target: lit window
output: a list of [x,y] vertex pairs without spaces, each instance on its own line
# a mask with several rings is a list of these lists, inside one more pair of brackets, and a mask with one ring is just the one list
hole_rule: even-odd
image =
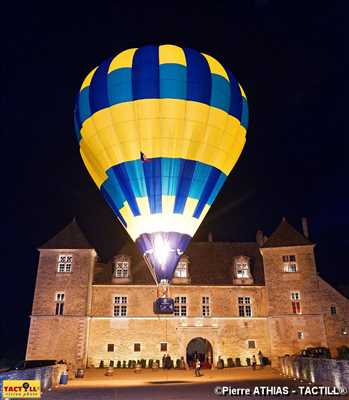
[[179,261],[174,273],[174,277],[179,278],[188,278],[188,262],[186,261]]
[[348,327],[342,327],[341,331],[342,335],[348,335]]
[[57,294],[56,292],[55,307],[55,315],[63,315],[64,313],[64,303],[65,297],[64,292],[58,292]]
[[254,349],[256,348],[256,344],[255,340],[248,340],[248,349]]
[[160,351],[163,352],[167,352],[167,342],[161,342],[160,345]]
[[237,278],[249,278],[249,266],[248,261],[240,261],[236,263],[236,274]]
[[116,278],[125,278],[129,277],[129,262],[127,261],[116,261],[114,265],[115,275]]
[[336,315],[337,314],[336,307],[335,305],[331,305],[330,310],[331,315]]
[[251,302],[251,298],[249,297],[238,297],[239,316],[242,317],[252,317],[252,311]]
[[186,296],[179,296],[174,298],[174,315],[177,316],[186,316],[187,314],[187,300]]
[[114,299],[114,311],[113,313],[114,317],[123,317],[127,316],[127,296],[115,296]]
[[72,270],[73,255],[59,255],[58,260],[57,267],[57,271],[61,273],[68,272],[66,273],[70,273]]
[[291,272],[289,273],[297,272],[297,268],[296,257],[295,255],[285,255],[283,256],[282,256],[284,272]]
[[107,347],[107,351],[110,352],[114,352],[114,344],[108,344]]
[[301,300],[300,292],[298,291],[292,291],[291,294],[291,302],[292,310],[293,314],[301,314],[301,307],[300,298]]
[[134,352],[140,352],[141,350],[141,344],[139,343],[134,343]]
[[207,317],[211,316],[210,315],[210,298],[207,296],[203,296],[202,299],[202,316]]
[[304,339],[304,332],[300,331],[298,331],[297,334],[298,339],[300,340]]

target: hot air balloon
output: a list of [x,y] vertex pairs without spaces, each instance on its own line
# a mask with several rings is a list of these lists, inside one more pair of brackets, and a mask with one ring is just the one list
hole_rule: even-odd
[[[156,282],[166,288],[172,277],[178,262],[205,216],[244,148],[248,118],[248,108],[245,93],[230,70],[210,56],[189,48],[183,48],[172,45],[148,46],[126,50],[104,61],[87,75],[77,97],[74,116],[77,136],[83,161],[89,173],[105,199],[142,253]],[[164,298],[169,298],[165,291]]]

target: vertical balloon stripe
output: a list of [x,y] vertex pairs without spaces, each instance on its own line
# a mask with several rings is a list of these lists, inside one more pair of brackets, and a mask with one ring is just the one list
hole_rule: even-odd
[[180,176],[181,160],[176,158],[161,158],[162,180],[162,194],[165,196],[175,196],[177,191],[179,176]]
[[104,186],[102,186],[100,190],[104,198],[107,202],[110,207],[118,218],[124,227],[127,228],[127,224],[126,222],[120,213],[118,208],[115,203],[115,201],[113,197],[109,195],[108,191],[106,190]]
[[137,160],[133,162],[126,162],[124,165],[130,180],[132,188],[136,198],[140,197],[144,197],[147,196],[147,190],[146,186],[144,173],[143,169],[142,162],[141,160]]
[[199,162],[196,162],[195,169],[193,177],[192,182],[188,196],[189,197],[196,199],[200,199],[201,196],[208,178],[212,169],[212,167],[208,165],[203,164]]
[[230,100],[231,94],[230,83],[226,79],[219,75],[212,74],[212,84],[211,97],[210,102],[211,106],[221,109],[229,113],[230,104]]
[[118,104],[121,103],[131,101],[133,100],[132,87],[132,68],[121,68],[111,72],[108,76],[108,90],[110,105]]
[[123,207],[126,200],[126,197],[123,192],[116,175],[115,174],[112,167],[112,169],[111,169],[107,171],[108,178],[102,185],[104,189],[114,201],[117,208],[120,209]]
[[207,201],[207,204],[211,206],[216,197],[221,189],[227,177],[225,174],[221,173],[214,188]]
[[79,111],[81,122],[82,123],[91,116],[91,112],[89,98],[89,86],[87,86],[81,91],[78,99],[79,107]]
[[91,114],[93,114],[98,111],[102,109],[106,108],[110,106],[108,95],[107,78],[108,71],[110,63],[112,60],[112,58],[109,58],[102,63],[96,70],[92,78],[90,86],[89,95]]
[[230,99],[230,103],[229,114],[236,117],[237,119],[241,120],[242,108],[242,98],[239,86],[237,81],[235,77],[231,71],[227,68],[226,69],[229,77],[231,90]]
[[136,200],[134,192],[133,193],[132,183],[127,173],[127,168],[126,170],[125,165],[124,163],[116,166],[112,168],[113,173],[114,172],[119,184],[126,199],[134,216],[136,216],[140,215],[140,211]]
[[162,191],[161,180],[162,176],[161,163],[161,158],[155,158],[143,163],[143,167],[148,197],[149,206],[151,214],[160,213],[162,212]]
[[173,212],[182,214],[184,210],[185,204],[189,193],[192,180],[195,168],[196,162],[191,160],[181,160],[181,168],[176,195],[175,203]]
[[186,58],[187,66],[187,100],[189,100],[210,104],[211,92],[211,74],[209,66],[207,60],[198,52],[192,49],[185,48],[184,50]]
[[248,127],[248,120],[249,116],[248,105],[246,98],[243,97],[242,100],[242,109],[241,124],[243,127],[247,129]]
[[221,173],[218,169],[214,168],[213,167],[208,178],[202,194],[197,205],[193,215],[196,218],[200,218],[201,213],[203,210],[207,202],[210,195],[218,180]]
[[165,98],[186,99],[187,89],[187,76],[186,67],[176,64],[163,64],[159,66],[160,76],[160,98]]
[[135,100],[149,98],[159,98],[160,93],[159,86],[159,65],[158,46],[153,46],[149,45],[138,49],[134,54],[132,68],[132,78],[133,96]]

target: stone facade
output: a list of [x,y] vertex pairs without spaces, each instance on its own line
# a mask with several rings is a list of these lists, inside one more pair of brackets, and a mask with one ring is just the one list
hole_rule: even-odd
[[[144,359],[160,360],[166,351],[160,347],[162,343],[167,343],[167,351],[173,359],[186,358],[188,343],[195,338],[204,338],[212,345],[211,360],[216,362],[218,358],[239,357],[244,365],[246,359],[260,350],[275,363],[280,355],[293,354],[308,346],[327,346],[335,356],[337,347],[349,344],[349,301],[317,275],[312,243],[293,229],[287,222],[283,221],[270,238],[258,243],[194,243],[189,247],[184,260],[188,261],[188,276],[174,278],[170,290],[171,297],[186,297],[186,316],[160,316],[153,313],[153,302],[157,295],[157,289],[141,257],[132,245],[126,245],[111,263],[102,264],[75,222],[71,224],[41,248],[27,350],[27,359],[64,359],[76,366],[98,366],[102,359],[104,363]],[[128,261],[130,272],[128,277],[115,278],[115,260]],[[115,297],[125,297],[126,315],[114,315]],[[72,267],[67,271],[59,271],[60,255],[72,255]],[[249,260],[249,270],[239,278],[235,260]],[[296,271],[285,272],[284,257],[292,255],[296,261]],[[203,296],[209,299],[209,315],[203,317]],[[64,292],[64,309],[60,310],[58,303],[63,301],[56,296]],[[298,292],[298,299],[293,299],[293,292]],[[242,316],[240,306],[246,311]],[[241,303],[247,299],[249,304]],[[250,311],[245,310],[246,304]]]

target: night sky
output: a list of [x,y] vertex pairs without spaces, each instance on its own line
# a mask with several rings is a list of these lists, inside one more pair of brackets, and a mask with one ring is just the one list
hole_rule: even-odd
[[349,247],[348,184],[348,132],[349,54],[348,50],[349,28],[347,21],[349,7],[346,1],[230,1],[202,2],[165,2],[161,5],[149,2],[117,2],[95,2],[93,6],[76,0],[66,7],[60,2],[13,5],[4,10],[2,19],[4,44],[2,50],[1,129],[2,190],[1,195],[1,281],[0,357],[23,358],[33,294],[38,255],[37,248],[76,217],[89,240],[103,258],[109,258],[128,238],[97,190],[81,161],[74,133],[73,118],[74,98],[86,74],[106,58],[128,48],[151,44],[176,44],[183,47],[191,47],[211,55],[230,67],[244,87],[249,101],[250,117],[247,144],[239,161],[194,239],[205,240],[210,230],[215,240],[250,241],[255,239],[256,230],[260,228],[269,236],[283,216],[299,230],[301,217],[308,216],[311,239],[317,243],[316,252],[319,273],[330,282],[339,285],[349,285],[349,265],[346,251]]

